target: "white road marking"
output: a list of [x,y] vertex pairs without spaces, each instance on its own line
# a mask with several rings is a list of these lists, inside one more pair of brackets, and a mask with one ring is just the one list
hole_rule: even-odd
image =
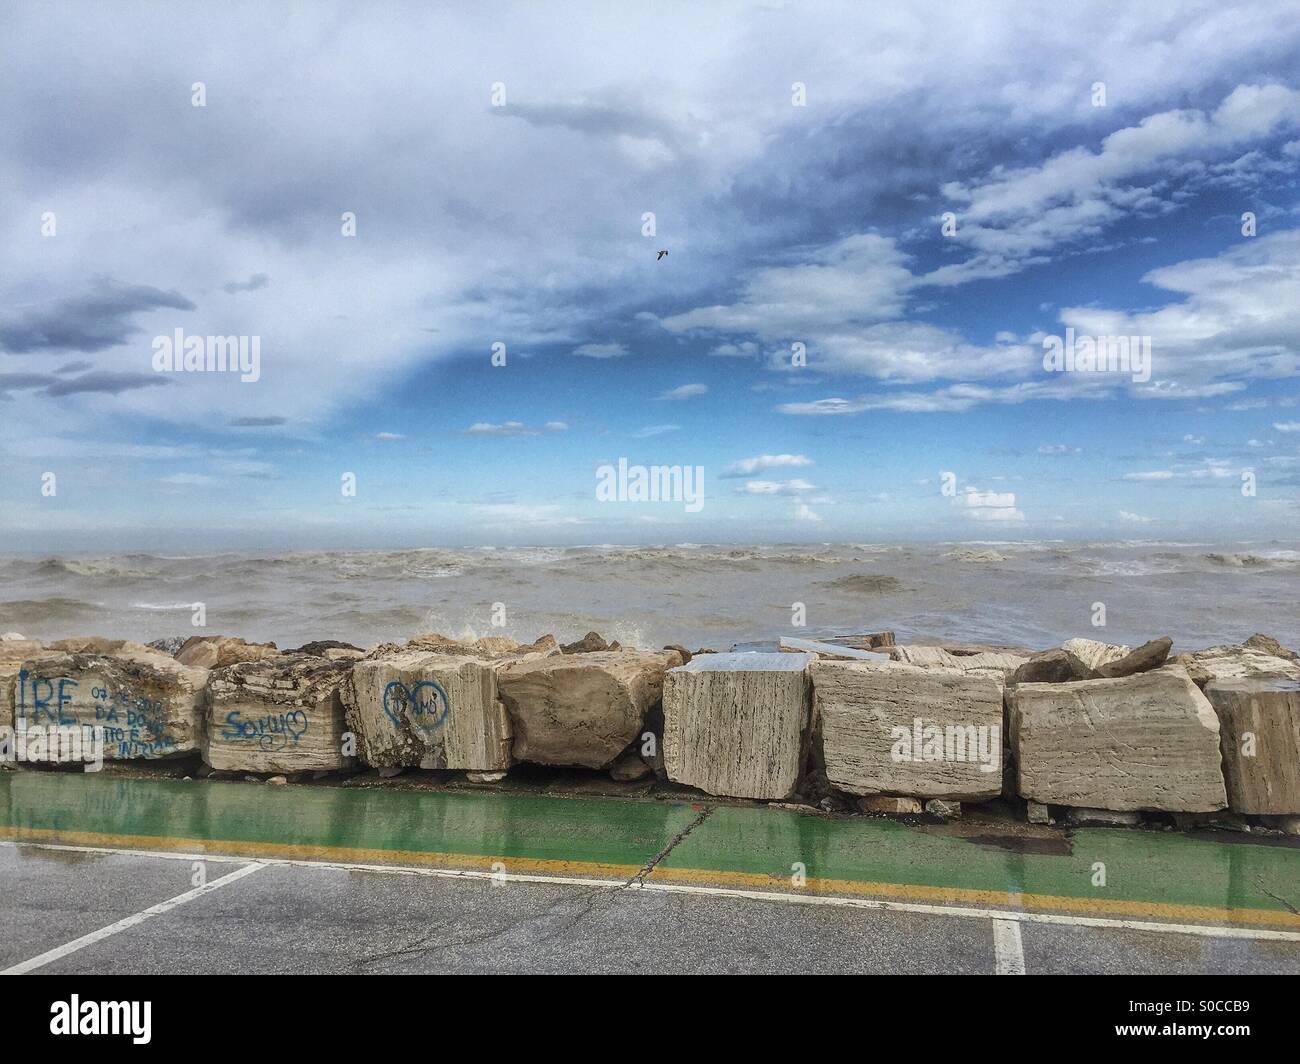
[[0,975],[21,975],[45,966],[73,953],[137,925],[154,916],[168,912],[192,900],[260,870],[264,865],[257,863],[250,863],[217,879],[153,906],[2,971]]
[[1020,926],[1019,922],[1013,919],[999,918],[992,921],[995,958],[995,974],[1000,975],[1026,975]]
[[795,894],[773,891],[647,881],[629,884],[624,880],[438,868],[319,860],[203,854],[43,843],[4,841],[0,844],[34,848],[150,858],[300,867],[447,878],[596,887],[741,898],[791,904],[836,906],[961,918],[1192,935],[1213,938],[1300,942],[1300,932],[1103,917],[1089,917],[936,904],[903,902],[832,895]]

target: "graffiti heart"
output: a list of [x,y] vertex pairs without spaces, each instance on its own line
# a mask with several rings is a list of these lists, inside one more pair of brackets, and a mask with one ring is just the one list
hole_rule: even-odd
[[448,697],[442,687],[434,681],[428,680],[420,681],[409,687],[400,681],[394,680],[385,687],[383,694],[383,710],[387,717],[399,728],[405,715],[419,731],[431,732],[437,729],[444,721],[449,711]]

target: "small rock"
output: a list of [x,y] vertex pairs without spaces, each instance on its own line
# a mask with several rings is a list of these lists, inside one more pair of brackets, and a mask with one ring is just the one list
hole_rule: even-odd
[[1286,834],[1291,835],[1300,836],[1300,815],[1292,815],[1290,816],[1279,816],[1274,822],[1274,827],[1278,830]]
[[961,802],[947,801],[939,799],[932,799],[924,803],[924,811],[928,814],[944,819],[959,818],[961,814]]
[[152,648],[173,656],[179,651],[186,641],[186,637],[175,636],[158,639],[145,644]]
[[857,804],[861,811],[871,813],[882,813],[898,815],[920,814],[923,810],[921,803],[917,798],[874,795],[859,798]]
[[667,645],[662,649],[669,650],[673,650],[679,653],[682,658],[682,664],[689,663],[692,657],[692,653],[683,646],[679,645]]
[[286,785],[288,781],[285,775],[276,775],[267,779],[266,782],[271,785]]
[[392,778],[402,774],[404,770],[404,766],[381,766],[376,770],[380,778]]
[[257,776],[249,774],[244,776],[244,780],[247,782],[259,783],[263,781]]
[[328,656],[329,651],[340,651],[356,652],[364,655],[364,650],[349,643],[333,640],[319,640],[305,644],[300,647],[285,651],[284,653],[298,653],[316,656]]
[[561,650],[563,654],[572,654],[598,652],[610,649],[609,644],[597,632],[590,631],[580,640],[571,644],[562,645]]
[[1141,824],[1141,814],[1134,811],[1122,811],[1086,808],[1071,808],[1067,817],[1071,823],[1081,826],[1116,827],[1135,827]]
[[1062,648],[1055,648],[1035,655],[1018,667],[1007,679],[1007,684],[1034,683],[1060,683],[1075,682],[1094,678],[1097,674],[1073,652]]
[[1049,807],[1045,804],[1029,800],[1027,803],[1027,821],[1032,824],[1051,825],[1052,823]]
[[630,752],[620,757],[610,768],[610,775],[613,780],[621,782],[629,782],[639,780],[651,774],[653,770],[651,765],[647,764],[637,752]]
[[506,778],[507,773],[503,771],[493,772],[481,772],[469,771],[466,777],[469,782],[480,784],[492,784],[500,782]]
[[25,637],[19,633],[10,631],[0,635],[0,641],[24,641]]
[[1173,642],[1168,636],[1148,642],[1131,651],[1123,657],[1103,664],[1096,669],[1096,675],[1100,678],[1111,678],[1127,676],[1157,668],[1165,663]]

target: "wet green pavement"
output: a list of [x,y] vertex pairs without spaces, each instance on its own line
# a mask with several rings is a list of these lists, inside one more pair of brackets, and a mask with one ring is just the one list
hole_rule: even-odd
[[481,868],[500,860],[511,873],[635,876],[660,855],[653,877],[728,887],[802,888],[791,876],[802,870],[811,889],[900,898],[1000,905],[1025,903],[1063,911],[1170,919],[1215,919],[1196,910],[1238,910],[1245,921],[1300,930],[1300,848],[1246,837],[1193,837],[1171,832],[1092,828],[1029,838],[1012,832],[963,839],[948,829],[873,818],[811,816],[787,809],[680,802],[558,797],[511,793],[418,791],[395,788],[284,786],[239,782],[151,780],[84,774],[21,771],[0,773],[0,837],[106,847],[183,849],[290,858],[411,862]]

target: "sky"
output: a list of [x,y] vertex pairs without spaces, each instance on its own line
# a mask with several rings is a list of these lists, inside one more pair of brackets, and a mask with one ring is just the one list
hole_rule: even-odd
[[[0,40],[0,549],[22,551],[620,543],[1086,539],[1090,541],[1294,539],[1300,498],[1300,2],[1239,4],[593,3],[467,5],[20,3],[7,5]],[[244,337],[256,372],[157,368],[177,329],[183,338]],[[680,466],[699,498],[600,498],[597,486],[622,459],[630,469]],[[1130,336],[1131,359],[1100,369],[1046,365],[1048,351]]]

